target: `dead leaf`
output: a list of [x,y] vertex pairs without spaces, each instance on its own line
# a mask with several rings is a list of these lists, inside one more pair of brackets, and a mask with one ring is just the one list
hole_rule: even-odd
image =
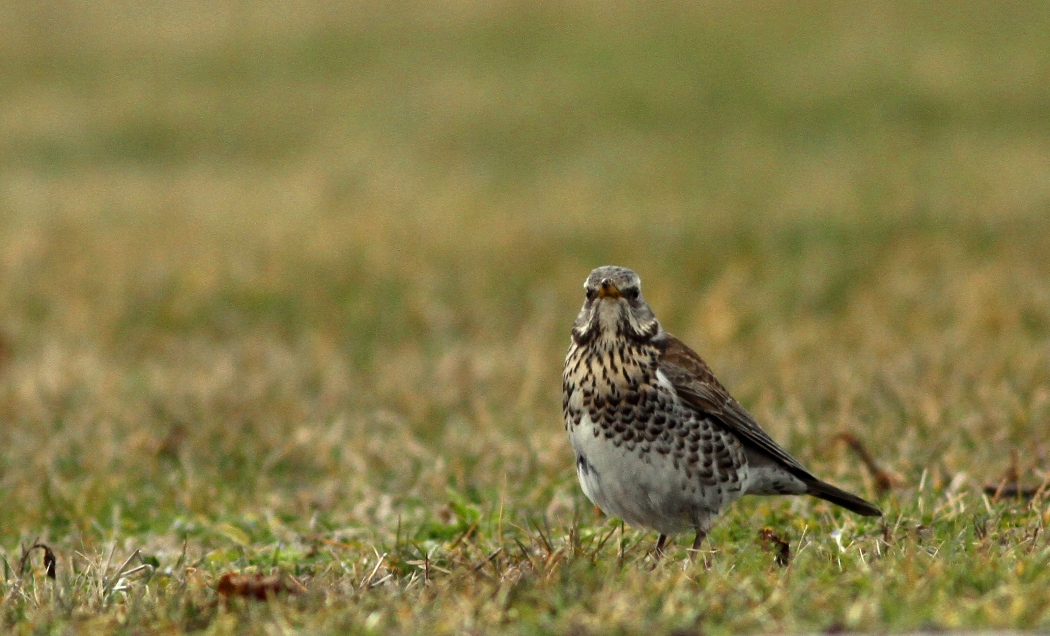
[[261,574],[240,574],[228,572],[220,577],[216,587],[217,593],[228,600],[233,597],[238,597],[253,600],[267,601],[281,594],[297,594],[305,588],[299,583],[294,587],[283,580],[279,575],[265,576]]
[[781,567],[786,567],[790,561],[790,544],[770,527],[764,527],[759,534],[759,538],[765,550],[774,552],[774,562]]
[[47,577],[53,580],[57,578],[57,560],[51,548],[45,544],[39,543],[34,543],[29,549],[23,549],[23,554],[20,560],[19,569],[19,575],[23,574],[28,564],[30,555],[34,549],[41,549],[44,553],[44,562],[45,573]]

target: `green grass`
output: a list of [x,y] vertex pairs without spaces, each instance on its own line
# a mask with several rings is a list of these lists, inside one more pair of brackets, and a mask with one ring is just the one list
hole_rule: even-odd
[[[999,483],[1016,453],[1021,483],[1038,487],[1050,474],[1050,43],[1050,12],[1031,3],[746,3],[398,3],[379,10],[303,1],[293,7],[214,0],[183,8],[161,3],[0,3],[0,366],[0,626],[14,632],[655,633],[1047,627],[1050,501],[988,497],[983,485]],[[597,515],[576,482],[559,406],[561,364],[587,272],[610,262],[634,268],[665,327],[694,346],[766,429],[820,476],[879,502],[887,516],[871,521],[808,499],[749,499],[727,510],[708,542],[707,566],[689,562],[681,538],[655,568],[646,555],[656,536]],[[226,572],[279,574],[302,589],[272,602],[222,602],[215,587]],[[886,494],[835,436],[854,433],[902,482]],[[792,562],[782,569],[758,536],[768,526],[790,541]],[[19,576],[22,551],[39,540],[57,555],[57,580],[47,579],[39,550]]]

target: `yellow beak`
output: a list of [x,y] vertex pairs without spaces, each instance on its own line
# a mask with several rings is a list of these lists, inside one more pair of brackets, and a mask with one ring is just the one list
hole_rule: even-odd
[[598,299],[607,298],[619,299],[622,296],[618,288],[609,280],[603,280],[600,288],[598,292]]

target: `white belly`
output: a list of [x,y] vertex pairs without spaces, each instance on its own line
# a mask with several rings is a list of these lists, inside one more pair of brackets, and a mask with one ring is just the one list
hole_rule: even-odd
[[577,460],[577,472],[581,486],[587,497],[607,514],[619,517],[629,524],[652,528],[667,534],[698,528],[708,529],[713,518],[724,504],[728,503],[727,494],[723,489],[715,486],[704,487],[697,479],[687,479],[684,471],[674,468],[672,459],[653,450],[643,454],[636,448],[630,451],[624,443],[618,447],[600,431],[595,435],[596,427],[585,413],[570,435]]

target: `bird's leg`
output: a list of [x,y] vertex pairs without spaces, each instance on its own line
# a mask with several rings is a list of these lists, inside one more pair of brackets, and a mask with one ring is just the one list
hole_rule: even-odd
[[707,533],[700,529],[697,529],[696,535],[694,541],[692,545],[691,550],[695,552],[698,551]]
[[707,533],[701,529],[697,528],[695,539],[689,552],[690,556],[690,560],[693,560],[699,552],[701,545]]
[[658,561],[662,557],[665,545],[667,538],[667,534],[660,534],[653,552],[654,560]]

